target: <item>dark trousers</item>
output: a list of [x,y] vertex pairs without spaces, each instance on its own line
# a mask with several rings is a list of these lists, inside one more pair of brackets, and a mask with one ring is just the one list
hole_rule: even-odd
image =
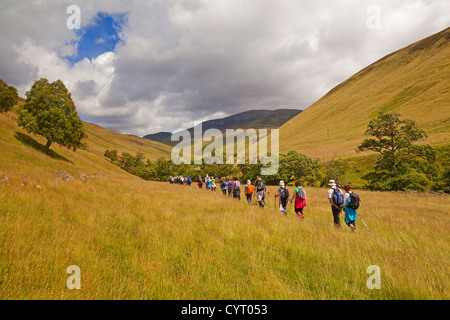
[[332,205],[331,207],[333,215],[334,222],[335,226],[340,228],[341,227],[340,220],[340,214],[342,210],[342,209],[336,207]]
[[246,198],[248,203],[251,204],[252,202],[252,194],[246,194]]

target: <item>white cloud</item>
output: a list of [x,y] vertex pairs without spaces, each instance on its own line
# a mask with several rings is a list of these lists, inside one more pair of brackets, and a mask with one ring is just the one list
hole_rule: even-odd
[[[85,118],[112,129],[142,135],[153,132],[191,126],[193,121],[258,108],[306,108],[339,83],[382,56],[448,27],[450,20],[448,1],[393,1],[383,0],[345,1],[249,0],[235,1],[203,0],[173,1],[93,1],[83,0],[76,4],[81,8],[82,27],[92,23],[98,12],[117,13],[128,12],[128,23],[120,33],[122,41],[114,52],[107,52],[92,60],[85,59],[72,66],[64,57],[75,56],[78,48],[76,33],[66,28],[66,9],[72,1],[5,1],[0,2],[0,78],[17,87],[22,97],[38,77],[45,77],[51,80],[62,79],[72,93],[79,112]],[[381,30],[369,30],[366,25],[368,5],[379,6],[381,15]]]

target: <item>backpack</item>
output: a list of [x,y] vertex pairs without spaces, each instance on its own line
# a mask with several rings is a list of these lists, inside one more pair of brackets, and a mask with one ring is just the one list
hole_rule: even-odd
[[301,187],[300,187],[296,190],[298,190],[297,197],[301,200],[299,201],[303,201],[306,197],[306,195],[304,189]]
[[254,190],[254,186],[252,185],[247,185],[246,195],[247,194],[253,194]]
[[187,182],[190,184],[192,181],[190,177],[188,177]]
[[262,180],[258,180],[259,182],[257,186],[257,191],[263,191],[265,187],[264,182]]
[[236,182],[234,184],[234,189],[236,190],[240,190],[240,182],[236,180]]
[[228,189],[230,189],[231,190],[233,186],[233,182],[231,181],[229,181],[228,184]]
[[349,208],[356,210],[359,208],[360,203],[360,199],[359,195],[353,192],[351,192],[350,195],[350,203],[348,205]]
[[344,201],[344,196],[341,190],[337,188],[335,188],[333,194],[333,201],[335,205],[339,206],[343,205]]
[[281,188],[280,193],[280,199],[283,199],[284,200],[289,198],[289,192],[287,188],[286,187],[282,187],[284,188]]

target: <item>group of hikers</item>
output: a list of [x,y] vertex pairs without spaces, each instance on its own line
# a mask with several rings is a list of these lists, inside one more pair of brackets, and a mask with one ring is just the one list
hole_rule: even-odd
[[[343,187],[345,195],[337,185],[335,180],[329,180],[328,200],[331,205],[334,224],[336,228],[341,229],[340,213],[344,210],[345,214],[345,223],[354,232],[356,228],[356,223],[357,209],[359,208],[360,200],[359,195],[353,192],[349,184],[345,184]],[[279,210],[285,215],[287,215],[287,205],[294,202],[294,210],[296,214],[300,219],[304,219],[303,209],[307,206],[307,200],[306,193],[301,181],[296,181],[294,192],[292,197],[284,181],[280,181],[276,194],[274,196],[276,202],[278,199]],[[259,206],[263,209],[267,204],[267,195],[269,194],[264,180],[257,176],[253,185],[248,179],[243,189],[247,202],[251,205],[253,196],[255,196]],[[229,179],[222,177],[218,182],[223,195],[241,200],[241,183],[236,177]],[[205,185],[206,190],[216,191],[216,181],[214,177],[209,177],[207,174],[204,179],[200,175],[197,180],[197,185],[200,190]],[[170,176],[169,181],[172,184],[178,184],[191,186],[193,181],[190,177],[176,176],[174,177]]]

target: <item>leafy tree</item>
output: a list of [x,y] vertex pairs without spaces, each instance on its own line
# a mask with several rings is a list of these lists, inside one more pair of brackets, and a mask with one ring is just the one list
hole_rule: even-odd
[[440,159],[442,170],[441,169],[441,174],[434,179],[434,185],[432,186],[432,190],[434,191],[441,192],[450,193],[450,146],[446,145],[448,146],[446,146],[440,150],[438,158]]
[[13,106],[17,104],[18,96],[18,94],[16,88],[9,86],[1,79],[0,80],[0,113],[10,111]]
[[278,184],[280,180],[283,180],[286,184],[293,181],[300,180],[307,184],[313,184],[321,179],[321,175],[319,171],[319,166],[317,161],[312,159],[305,155],[292,150],[285,154],[280,154],[279,159],[279,169],[277,174],[263,177],[267,184]]
[[174,175],[174,171],[173,164],[171,161],[167,161],[162,157],[157,160],[156,164],[156,168],[158,179],[161,181],[168,181],[169,177],[169,176]]
[[368,150],[380,153],[380,156],[375,167],[375,171],[371,172],[362,178],[368,181],[369,189],[386,190],[413,190],[424,191],[429,183],[429,179],[437,175],[437,168],[435,164],[436,158],[436,151],[429,145],[418,145],[413,143],[427,138],[425,131],[417,126],[415,121],[407,119],[400,119],[400,115],[395,113],[381,113],[378,117],[370,121],[367,129],[366,134],[376,137],[364,140],[358,148],[358,151]]
[[35,82],[30,91],[26,93],[27,98],[26,102],[19,112],[18,124],[26,129],[28,132],[40,135],[48,139],[43,151],[48,154],[50,146],[54,142],[58,144],[74,151],[85,146],[81,140],[87,137],[83,128],[83,124],[78,115],[70,93],[65,86],[62,81],[58,80],[50,84],[47,79],[42,78]]
[[117,161],[118,161],[118,154],[117,150],[106,150],[104,154],[105,157],[109,159],[110,159],[111,163],[113,163]]

